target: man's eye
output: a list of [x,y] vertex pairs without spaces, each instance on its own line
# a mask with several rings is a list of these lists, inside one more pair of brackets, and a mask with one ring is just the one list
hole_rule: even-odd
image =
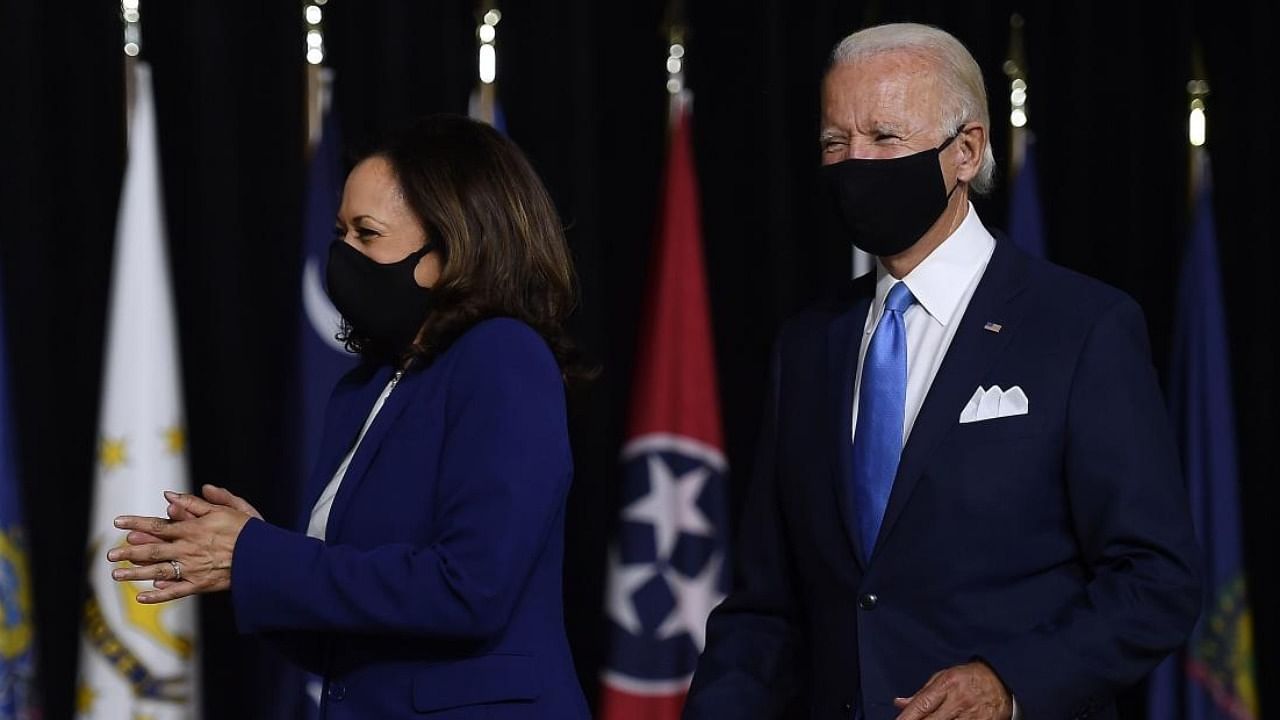
[[834,140],[825,140],[821,142],[821,147],[823,151],[828,152],[835,150],[845,145],[844,141]]
[[890,139],[898,139],[900,138],[896,135],[884,133],[880,133],[875,136],[875,141],[879,142]]

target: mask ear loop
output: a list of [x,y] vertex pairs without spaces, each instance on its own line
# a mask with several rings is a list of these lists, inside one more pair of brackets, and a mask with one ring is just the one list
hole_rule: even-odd
[[[963,123],[958,127],[954,133],[945,140],[936,148],[936,152],[940,155],[943,151],[957,139],[960,133],[964,131],[969,123]],[[953,186],[947,193],[946,197],[948,201],[961,183],[958,179]]]
[[424,245],[424,246],[410,255],[415,261],[419,261],[428,254],[437,249],[437,243],[433,240],[428,240]]

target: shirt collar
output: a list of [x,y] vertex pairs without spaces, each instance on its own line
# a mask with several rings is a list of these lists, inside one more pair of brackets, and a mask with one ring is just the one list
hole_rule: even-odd
[[[995,240],[982,224],[971,202],[965,217],[957,229],[903,279],[915,299],[928,314],[943,326],[948,325],[972,280],[983,268],[995,245]],[[877,277],[874,312],[868,319],[870,328],[878,321],[889,291],[897,281],[877,259]]]

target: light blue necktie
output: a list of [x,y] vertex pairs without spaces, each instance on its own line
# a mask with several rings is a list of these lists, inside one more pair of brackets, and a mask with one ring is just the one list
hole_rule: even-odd
[[865,560],[870,560],[882,522],[899,463],[902,449],[907,377],[907,348],[904,312],[916,301],[905,284],[899,281],[889,291],[882,316],[874,332],[864,358],[853,446],[853,480],[856,517]]

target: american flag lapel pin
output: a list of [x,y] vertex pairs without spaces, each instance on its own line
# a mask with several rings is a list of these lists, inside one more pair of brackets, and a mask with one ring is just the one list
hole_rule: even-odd
[[1001,324],[993,322],[987,322],[984,326],[984,330],[994,333],[1000,333],[1003,327]]

